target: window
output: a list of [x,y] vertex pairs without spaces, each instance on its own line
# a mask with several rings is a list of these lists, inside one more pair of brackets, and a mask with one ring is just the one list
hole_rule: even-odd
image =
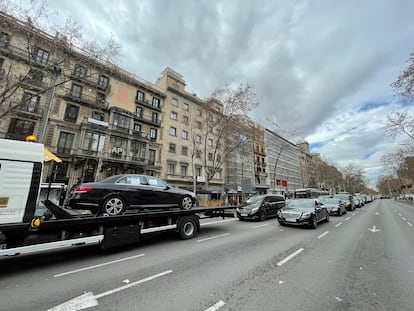
[[159,124],[158,113],[156,112],[152,112],[152,122],[156,124]]
[[73,84],[72,85],[71,92],[71,96],[78,98],[80,98],[82,94],[82,87],[81,85]]
[[202,127],[202,123],[200,121],[196,121],[196,127],[197,129],[201,129]]
[[97,111],[93,111],[92,114],[91,118],[95,120],[102,121],[104,121],[104,113],[99,112]]
[[135,123],[134,126],[134,133],[137,135],[141,135],[142,127],[142,125],[138,123]]
[[208,145],[208,146],[212,147],[213,145],[213,140],[209,138],[207,141]]
[[197,116],[201,116],[202,114],[202,113],[201,109],[197,109],[196,114]]
[[183,110],[185,111],[189,111],[189,105],[186,103],[184,103],[183,106]]
[[42,65],[46,65],[48,63],[49,53],[49,52],[40,48],[36,48],[34,55],[34,58],[37,63]]
[[160,108],[160,100],[159,98],[153,97],[152,104],[152,106],[156,108]]
[[184,146],[182,146],[181,149],[181,155],[187,156],[188,154],[188,147]]
[[157,129],[151,128],[150,131],[150,139],[152,140],[156,140],[157,138]]
[[98,82],[98,86],[104,89],[108,89],[109,87],[109,78],[107,76],[101,75],[100,76]]
[[210,126],[208,126],[208,133],[212,133],[212,129],[214,129]]
[[195,175],[197,176],[201,176],[201,167],[195,167]]
[[143,102],[144,102],[145,96],[145,94],[143,92],[139,91],[137,91],[136,101],[137,100]]
[[130,117],[121,114],[115,113],[113,115],[113,122],[112,124],[114,128],[121,131],[128,132],[130,127],[131,119]]
[[87,151],[91,154],[97,154],[98,152],[102,152],[105,143],[105,139],[106,137],[104,133],[94,132],[90,131],[86,131],[83,143],[83,149]]
[[31,135],[32,135],[34,130],[35,124],[35,122],[25,120],[17,119],[13,119],[10,121],[7,138],[9,138],[21,140],[25,140],[26,136]]
[[213,153],[208,153],[208,159],[209,161],[213,161]]
[[126,154],[127,150],[128,143],[128,139],[122,137],[112,136],[110,138],[110,147],[111,155],[116,158],[124,158]]
[[80,65],[76,65],[74,72],[74,76],[75,78],[79,78],[80,79],[85,77],[87,72],[87,69],[84,67]]
[[189,124],[189,120],[188,116],[184,116],[183,119],[183,123],[187,125]]
[[169,175],[175,175],[175,164],[173,163],[168,163],[167,170],[168,170],[167,173]]
[[138,161],[142,162],[145,161],[146,148],[146,144],[142,142],[138,142],[134,141],[131,144],[131,152],[132,160],[134,161]]
[[10,35],[8,33],[2,32],[0,34],[0,48],[4,48],[8,47],[10,40]]
[[21,110],[26,111],[32,113],[37,113],[38,111],[39,104],[40,100],[40,95],[36,96],[33,94],[26,92],[25,92],[22,99],[23,105],[21,106]]
[[188,173],[187,175],[187,171],[188,165],[186,164],[182,164],[181,167],[181,177],[187,177]]
[[183,131],[182,134],[182,139],[183,139],[187,140],[188,138],[188,132],[187,131]]
[[172,127],[171,126],[169,132],[170,136],[176,136],[176,128]]
[[196,143],[201,144],[201,136],[197,135],[196,134],[195,139]]
[[171,119],[176,120],[177,120],[177,116],[178,118],[177,113],[177,112],[172,111],[170,117]]
[[142,107],[138,106],[136,108],[136,116],[139,118],[143,118],[144,110]]
[[171,104],[178,107],[178,100],[176,98],[172,98]]
[[79,112],[79,107],[74,105],[68,104],[66,108],[64,119],[65,121],[73,123],[76,123]]
[[96,98],[97,104],[101,105],[105,105],[106,99],[106,94],[101,92],[97,92],[97,94]]
[[42,71],[31,68],[30,69],[25,80],[33,84],[40,86],[42,86],[43,78],[43,73]]
[[59,153],[66,154],[70,154],[72,147],[74,138],[74,134],[73,133],[61,132],[60,133],[57,146],[57,152]]
[[196,153],[196,158],[199,158],[200,160],[201,156],[201,151],[197,150]]
[[170,143],[169,146],[169,152],[172,153],[176,153],[176,144]]
[[148,162],[150,165],[154,165],[155,164],[156,154],[156,150],[150,149],[149,150],[149,158]]

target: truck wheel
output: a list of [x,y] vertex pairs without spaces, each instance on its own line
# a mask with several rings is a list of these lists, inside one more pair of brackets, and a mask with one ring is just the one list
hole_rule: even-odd
[[126,206],[125,202],[121,197],[117,196],[110,196],[110,197],[106,199],[102,206],[102,214],[110,216],[113,216],[122,214],[125,210]]
[[181,209],[188,210],[192,208],[193,206],[193,198],[192,200],[191,196],[184,196],[181,200],[180,205]]
[[180,238],[186,240],[186,239],[190,239],[196,236],[198,228],[197,224],[195,220],[191,218],[183,218],[179,223],[178,233],[179,233]]

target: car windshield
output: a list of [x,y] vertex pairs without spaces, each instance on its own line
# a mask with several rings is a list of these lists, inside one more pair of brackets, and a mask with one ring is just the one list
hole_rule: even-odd
[[321,197],[320,196],[317,200],[322,203],[325,204],[337,204],[339,200],[338,198]]
[[349,195],[336,195],[335,198],[337,198],[343,201],[348,201],[350,200]]
[[265,196],[253,196],[246,199],[245,203],[248,204],[254,204],[261,203],[264,197]]
[[313,208],[315,200],[311,199],[297,199],[293,200],[287,200],[286,202],[286,206],[290,208]]

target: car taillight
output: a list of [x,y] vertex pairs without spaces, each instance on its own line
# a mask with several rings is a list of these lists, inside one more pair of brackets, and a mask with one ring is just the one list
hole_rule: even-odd
[[93,188],[89,186],[79,186],[75,188],[74,193],[86,193],[92,190]]

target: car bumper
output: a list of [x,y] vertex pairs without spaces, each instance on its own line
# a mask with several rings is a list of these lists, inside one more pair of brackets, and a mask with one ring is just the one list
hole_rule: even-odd
[[278,219],[279,221],[284,223],[284,224],[301,226],[306,225],[310,225],[312,222],[311,216],[307,217],[292,219],[288,219],[282,216],[278,216]]
[[259,218],[258,212],[252,213],[250,213],[242,211],[237,211],[237,216],[239,219],[254,220]]

